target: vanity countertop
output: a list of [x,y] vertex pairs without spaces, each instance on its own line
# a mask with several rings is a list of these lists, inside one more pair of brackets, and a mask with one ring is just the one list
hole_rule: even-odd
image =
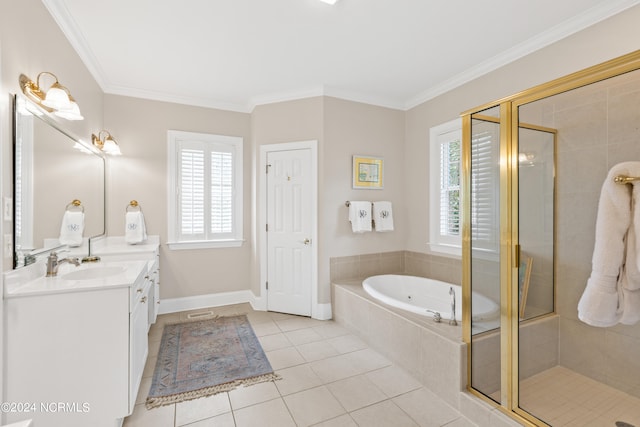
[[120,236],[110,236],[96,241],[92,245],[92,252],[98,255],[127,254],[146,252],[154,252],[159,246],[159,236],[155,235],[151,235],[144,242],[137,244],[129,244],[125,242],[124,237]]
[[[14,274],[5,274],[4,298],[10,298],[84,291],[91,291],[130,286],[136,282],[140,276],[147,273],[147,261],[102,261],[95,263],[86,263],[77,267],[71,264],[65,263],[59,266],[57,277],[45,277],[46,264],[40,262],[12,272]],[[98,273],[95,277],[91,276],[93,272]]]

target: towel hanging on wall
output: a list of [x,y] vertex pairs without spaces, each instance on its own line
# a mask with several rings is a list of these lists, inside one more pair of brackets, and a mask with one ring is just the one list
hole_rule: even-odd
[[147,239],[146,227],[143,213],[137,201],[132,200],[126,209],[125,220],[125,242],[129,244],[135,244],[143,242]]
[[640,320],[640,270],[638,260],[638,255],[640,232],[640,185],[621,184],[615,183],[615,177],[620,174],[640,176],[640,162],[624,162],[612,167],[602,187],[597,214],[595,243],[592,261],[592,271],[583,294],[578,305],[578,316],[581,321],[593,326],[604,327],[613,326],[618,323],[633,324]]
[[380,201],[376,202],[373,202],[373,219],[376,231],[381,232],[393,231],[394,229],[392,207],[392,203],[389,201]]
[[372,230],[372,220],[371,211],[372,209],[371,202],[367,201],[351,201],[349,205],[349,219],[351,223],[353,233],[362,233]]
[[59,243],[65,245],[72,247],[77,247],[81,245],[83,240],[83,234],[85,222],[84,219],[84,208],[79,200],[74,200],[66,206],[63,216],[60,230]]

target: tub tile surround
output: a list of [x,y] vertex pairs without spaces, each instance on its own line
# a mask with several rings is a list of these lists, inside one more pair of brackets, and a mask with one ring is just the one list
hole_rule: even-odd
[[330,258],[330,278],[332,283],[356,279],[361,280],[370,276],[382,274],[407,274],[421,277],[425,277],[461,285],[461,260],[457,258],[427,254],[409,251],[395,251],[390,252]]
[[[227,393],[147,410],[143,403],[150,387],[153,368],[159,349],[163,325],[187,319],[189,312],[175,313],[159,316],[149,335],[150,353],[134,413],[124,421],[124,427],[194,427],[217,426],[225,427],[284,426],[365,426],[394,427],[398,426],[471,427],[484,424],[476,424],[443,399],[441,395],[426,388],[417,378],[368,345],[335,321],[322,321],[270,312],[253,311],[248,303],[206,309],[216,315],[246,314],[262,345],[277,341],[282,348],[265,352],[280,380],[237,389]],[[315,353],[307,358],[304,349],[311,345],[333,350],[322,356]],[[284,351],[299,357],[280,358]]]

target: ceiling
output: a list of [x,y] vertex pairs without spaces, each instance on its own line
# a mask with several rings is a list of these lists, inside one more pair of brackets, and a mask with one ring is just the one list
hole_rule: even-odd
[[257,105],[286,100],[325,95],[405,110],[617,13],[640,2],[636,0],[487,0],[481,2],[464,0],[341,0],[334,6],[311,0],[42,0],[105,93],[115,94],[244,112],[249,112]]

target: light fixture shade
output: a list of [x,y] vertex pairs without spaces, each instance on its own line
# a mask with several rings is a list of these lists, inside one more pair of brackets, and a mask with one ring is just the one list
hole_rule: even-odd
[[45,99],[42,102],[42,104],[50,108],[57,110],[67,110],[71,108],[71,102],[69,98],[69,95],[66,91],[60,84],[56,82],[49,89],[46,93]]
[[69,109],[60,109],[54,112],[55,115],[64,118],[68,120],[82,120],[85,118],[81,114],[78,104],[75,101],[71,100]]
[[104,142],[102,150],[106,153],[110,155],[121,155],[121,152],[119,146],[112,137],[108,136],[107,136],[104,141]]
[[319,0],[321,1],[328,4],[333,5],[339,0]]

